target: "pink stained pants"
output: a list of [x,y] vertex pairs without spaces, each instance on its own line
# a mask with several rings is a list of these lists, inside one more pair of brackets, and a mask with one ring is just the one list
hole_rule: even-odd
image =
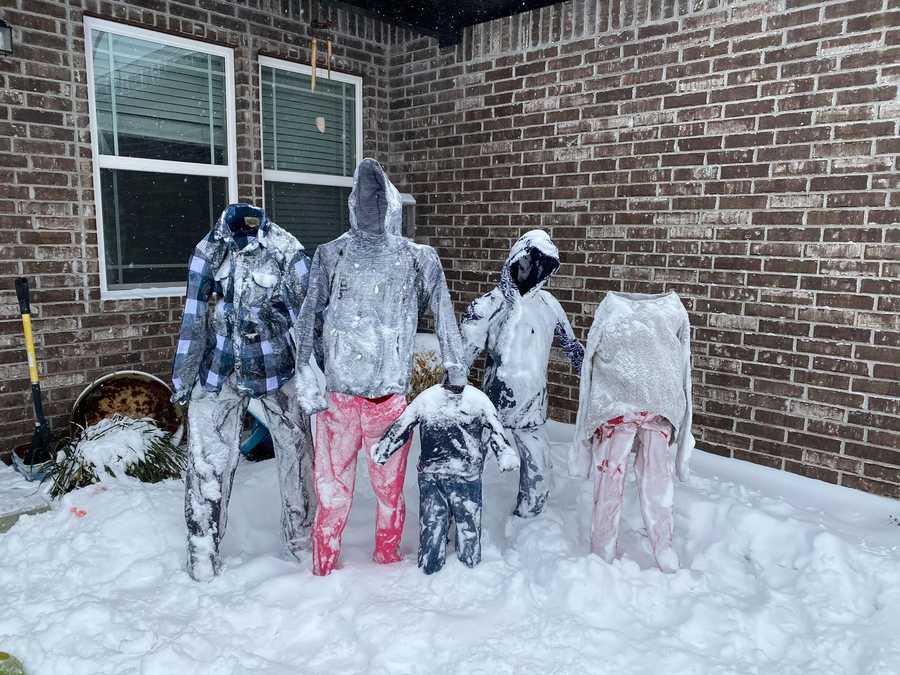
[[313,527],[313,573],[320,576],[329,574],[335,567],[340,556],[342,535],[351,507],[355,486],[358,453],[362,448],[368,464],[368,470],[377,502],[374,560],[380,564],[400,561],[398,550],[405,518],[405,504],[402,492],[410,443],[406,443],[384,466],[374,463],[368,450],[380,440],[386,430],[406,408],[405,397],[398,394],[375,400],[345,394],[329,393],[327,410],[317,416],[314,452],[314,485],[319,504]]
[[633,448],[637,454],[634,463],[640,506],[653,553],[659,567],[664,571],[673,571],[678,568],[677,556],[672,548],[673,520],[673,478],[669,462],[669,443],[673,426],[663,417],[643,412],[627,414],[610,420],[596,431],[593,440],[593,451],[596,468],[593,517],[591,543],[593,551],[609,563],[615,557],[628,457]]

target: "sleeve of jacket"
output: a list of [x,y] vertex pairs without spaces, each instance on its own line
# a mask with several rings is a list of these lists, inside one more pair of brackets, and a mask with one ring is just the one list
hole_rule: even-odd
[[468,370],[486,346],[488,337],[491,319],[496,310],[496,303],[493,293],[488,293],[472,301],[465,311],[460,326],[464,364]]
[[184,402],[188,399],[197,378],[206,347],[207,339],[207,304],[212,293],[214,272],[209,254],[212,245],[209,239],[204,239],[198,245],[190,259],[185,303],[173,367],[172,381],[174,393],[171,400]]
[[422,254],[420,260],[423,288],[428,300],[428,304],[435,321],[435,331],[440,347],[443,366],[450,384],[462,386],[467,382],[468,370],[462,360],[462,345],[459,330],[441,262],[435,250],[430,247],[421,247]]
[[306,292],[294,324],[294,339],[296,347],[295,363],[296,383],[296,397],[304,413],[310,415],[325,409],[327,405],[321,391],[315,373],[310,365],[310,357],[314,351],[316,336],[316,322],[322,311],[327,307],[330,296],[330,283],[322,261],[320,248],[315,252],[309,271]]
[[416,425],[420,423],[419,414],[420,405],[416,403],[421,398],[421,394],[409,404],[404,411],[392,424],[384,434],[380,441],[371,448],[371,456],[376,463],[383,465],[408,441],[412,434]]
[[684,415],[678,427],[676,441],[676,470],[679,480],[684,481],[688,480],[690,459],[695,444],[695,440],[692,433],[692,373],[689,318],[686,312],[680,333],[681,351],[680,357],[683,370],[683,385],[686,404]]
[[494,452],[501,470],[506,471],[520,468],[520,459],[517,451],[511,445],[493,404],[485,397],[486,404],[483,419],[489,430],[488,441],[489,448]]
[[575,429],[575,435],[569,453],[568,462],[570,475],[577,478],[589,478],[592,464],[592,438],[595,431],[592,427],[591,414],[592,387],[602,386],[602,383],[592,381],[593,374],[592,361],[600,347],[601,327],[604,315],[603,303],[601,303],[596,312],[587,340],[587,345],[582,362],[579,384],[579,401]]
[[308,288],[310,269],[310,261],[304,250],[300,248],[286,263],[284,282],[284,295],[292,323],[296,324],[300,315],[301,308]]
[[580,374],[584,355],[584,349],[576,337],[567,316],[560,303],[550,295],[553,301],[553,308],[556,315],[556,322],[554,333],[563,351],[571,363],[574,370]]

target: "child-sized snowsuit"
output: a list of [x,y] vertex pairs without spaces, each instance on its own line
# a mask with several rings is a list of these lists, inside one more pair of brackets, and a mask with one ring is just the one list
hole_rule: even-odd
[[672,511],[674,490],[669,455],[669,444],[676,444],[676,466],[679,478],[686,481],[690,454],[694,443],[690,430],[692,417],[691,396],[690,329],[688,315],[675,292],[655,295],[609,292],[598,307],[589,336],[582,374],[578,416],[570,468],[574,475],[587,477],[591,464],[596,468],[592,533],[592,550],[609,562],[615,557],[628,455],[635,450],[635,470],[641,510],[654,556],[661,570],[670,572],[678,568],[678,558],[672,546],[673,520]]
[[390,427],[371,453],[375,462],[379,464],[392,461],[392,455],[408,443],[416,424],[420,427],[421,452],[418,466],[420,497],[420,538],[418,564],[427,575],[441,570],[445,562],[447,535],[451,517],[456,522],[458,559],[467,566],[473,567],[481,561],[482,472],[486,452],[491,449],[497,457],[501,470],[511,470],[519,467],[519,457],[508,443],[494,406],[482,392],[471,386],[459,387],[436,385],[422,392]]
[[[240,432],[250,399],[259,399],[262,418],[273,440],[281,491],[283,540],[294,555],[306,546],[314,511],[311,483],[312,443],[308,418],[300,414],[288,382],[294,374],[293,352],[289,342],[290,327],[303,302],[309,266],[303,247],[293,236],[267,219],[263,210],[246,204],[229,205],[209,234],[198,244],[190,261],[186,301],[173,368],[174,401],[189,402],[189,449],[186,476],[185,516],[188,530],[188,570],[194,579],[208,579],[219,572],[219,543],[225,531],[230,490],[239,455]],[[218,300],[213,311],[208,311],[208,300],[214,293]]]
[[523,235],[513,246],[501,272],[500,282],[496,288],[472,302],[466,311],[460,327],[468,367],[486,349],[486,362],[483,389],[497,409],[501,420],[521,458],[519,489],[515,514],[524,517],[539,515],[547,501],[551,485],[549,443],[545,429],[547,417],[547,370],[551,348],[555,336],[577,373],[581,368],[583,351],[560,304],[543,286],[560,265],[559,252],[547,233],[542,230],[532,230]]
[[[413,365],[415,337],[420,308],[431,308],[443,364],[451,383],[465,384],[467,373],[462,364],[460,338],[441,263],[434,249],[400,237],[401,209],[399,194],[377,161],[365,158],[357,167],[349,200],[350,232],[317,248],[312,262],[309,289],[295,326],[297,338],[297,400],[307,415],[330,408],[318,418],[315,448],[315,484],[319,505],[313,529],[313,572],[318,575],[330,574],[339,559],[342,533],[349,513],[355,482],[356,453],[362,448],[368,449],[403,411]],[[405,516],[405,506],[402,493],[408,443],[385,467],[369,467],[378,502],[374,559],[382,564],[399,560],[398,548]],[[315,319],[321,314],[327,402],[308,363],[314,347]]]

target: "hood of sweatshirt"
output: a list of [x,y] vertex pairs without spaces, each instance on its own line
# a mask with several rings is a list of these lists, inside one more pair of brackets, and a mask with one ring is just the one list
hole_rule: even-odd
[[506,299],[511,299],[517,294],[522,297],[541,289],[560,265],[559,252],[546,230],[535,229],[525,233],[513,245],[501,271],[500,287]]
[[361,161],[354,172],[353,185],[348,201],[350,226],[351,232],[369,235],[401,235],[402,210],[399,192],[387,177],[381,164],[373,158],[366,158]]

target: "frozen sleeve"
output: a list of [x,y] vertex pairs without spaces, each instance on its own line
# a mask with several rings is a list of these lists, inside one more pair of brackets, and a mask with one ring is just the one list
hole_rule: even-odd
[[483,419],[488,429],[488,445],[490,450],[494,452],[501,470],[506,471],[520,468],[520,459],[517,452],[510,443],[493,405],[488,400]]
[[605,316],[603,302],[598,307],[588,336],[586,349],[583,356],[579,386],[579,399],[574,438],[570,449],[568,461],[570,475],[579,478],[589,478],[592,464],[592,440],[595,430],[591,408],[592,398],[592,389],[603,384],[593,381],[593,358],[601,347],[602,326]]
[[385,464],[390,458],[395,453],[410,439],[415,427],[419,422],[419,410],[420,406],[417,402],[418,398],[411,403],[386,431],[380,441],[371,448],[371,456],[377,464]]
[[207,316],[207,304],[212,292],[213,284],[213,272],[209,252],[211,245],[208,239],[204,239],[196,248],[190,260],[185,303],[173,367],[172,381],[174,392],[172,401],[186,402],[197,378],[207,342],[206,330]]
[[676,444],[676,470],[679,480],[686,481],[689,475],[690,458],[695,445],[695,440],[692,434],[692,372],[690,338],[690,323],[686,312],[680,333],[681,351],[680,357],[683,373],[683,384],[685,399],[685,412],[677,431]]
[[310,357],[313,353],[316,338],[315,333],[317,316],[327,307],[330,294],[330,285],[321,260],[319,248],[314,255],[308,276],[308,283],[305,296],[294,324],[294,331],[296,350],[295,363],[297,400],[304,413],[308,415],[324,410],[327,406],[323,395],[320,390],[317,378],[310,364]]
[[304,250],[300,249],[287,263],[284,278],[284,296],[293,325],[297,323],[309,283],[310,261]]
[[453,306],[449,294],[443,269],[436,252],[428,246],[422,265],[423,284],[430,309],[435,321],[435,332],[440,346],[442,363],[450,384],[461,386],[467,383],[468,368],[464,365],[462,357],[462,344]]
[[584,355],[584,349],[576,337],[567,316],[558,301],[555,302],[556,323],[554,333],[563,351],[571,363],[574,370],[580,374]]
[[489,293],[478,298],[471,302],[464,314],[460,326],[463,355],[465,366],[469,369],[480,354],[486,347],[491,318],[493,313],[492,295]]

